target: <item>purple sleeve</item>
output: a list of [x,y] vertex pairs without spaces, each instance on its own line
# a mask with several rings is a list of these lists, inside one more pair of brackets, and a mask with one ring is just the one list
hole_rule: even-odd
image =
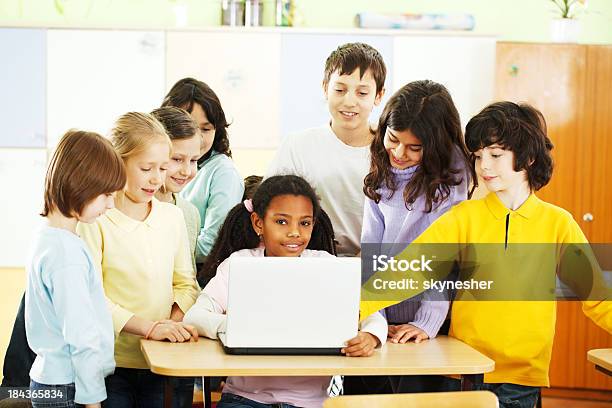
[[413,321],[408,323],[421,329],[426,332],[430,339],[436,337],[440,328],[446,319],[449,307],[449,300],[423,300],[415,316]]
[[366,196],[364,204],[363,224],[362,226],[361,243],[374,243],[381,244],[385,226],[383,215],[378,206],[374,201],[367,197]]

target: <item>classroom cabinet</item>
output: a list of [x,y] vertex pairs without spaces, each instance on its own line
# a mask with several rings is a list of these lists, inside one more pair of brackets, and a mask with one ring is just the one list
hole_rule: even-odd
[[193,76],[207,82],[219,96],[231,126],[229,130],[233,148],[241,149],[275,149],[283,138],[290,133],[325,123],[330,118],[322,87],[325,59],[337,47],[348,42],[362,42],[372,45],[380,52],[387,66],[386,92],[379,107],[374,108],[369,121],[376,124],[386,101],[400,87],[411,81],[421,79],[434,79],[446,85],[452,93],[464,121],[492,100],[495,53],[495,39],[489,36],[453,35],[413,33],[373,30],[354,30],[350,32],[306,30],[283,30],[265,29],[241,31],[233,30],[167,31],[166,88],[171,87],[179,78]]
[[[568,210],[580,226],[591,243],[612,243],[612,183],[609,178],[612,173],[612,102],[612,46],[548,44],[497,43],[495,95],[497,99],[528,102],[541,110],[547,121],[548,133],[554,145],[553,153],[555,168],[551,182],[538,193],[541,198]],[[612,336],[592,323],[582,314],[580,302],[566,301],[558,304],[557,327],[550,374],[552,387],[600,390],[612,390],[612,380],[596,370],[586,359],[587,349],[612,347]],[[603,260],[602,269],[612,270],[610,262]]]
[[184,77],[193,77],[204,81],[215,91],[221,102],[229,124],[229,131],[232,148],[275,148],[279,141],[280,75],[280,34],[265,32],[248,33],[235,32],[167,32],[166,87],[168,91],[176,81]]
[[0,131],[0,147],[15,147],[44,148],[46,144],[45,132],[46,120],[45,101],[46,75],[46,31],[42,29],[1,29],[0,34],[0,54],[2,58],[0,65],[0,87],[2,94],[0,101],[0,111],[3,119]]
[[492,101],[495,67],[495,42],[486,37],[456,37],[448,38],[437,36],[424,37],[410,36],[401,36],[394,39],[393,72],[393,90],[397,90],[408,82],[421,79],[429,79],[445,85],[448,89],[458,110],[463,128],[471,117]]
[[32,234],[39,226],[42,220],[39,215],[43,209],[43,202],[44,184],[47,161],[47,149],[1,148],[0,153],[0,178],[3,187],[2,210],[0,214],[0,223],[2,227],[1,242],[2,265],[12,266],[25,264],[25,259],[28,252]]
[[165,37],[163,31],[60,30],[48,30],[47,65],[47,132],[48,148],[52,150],[62,135],[70,128],[80,128],[97,132],[106,135],[112,127],[113,123],[121,114],[131,111],[141,111],[148,112],[159,106],[165,93]]
[[[11,64],[0,64],[3,98],[1,110],[7,112],[0,137],[0,147],[20,147],[53,151],[60,137],[70,128],[79,128],[107,135],[117,117],[128,111],[148,112],[160,105],[167,91],[180,78],[192,76],[207,82],[219,96],[228,120],[231,144],[238,168],[246,175],[263,173],[283,137],[294,131],[320,125],[330,119],[322,89],[325,60],[331,51],[345,42],[366,42],[379,50],[387,66],[386,93],[380,106],[374,109],[370,119],[375,125],[386,101],[401,86],[416,79],[434,79],[449,87],[464,122],[473,113],[492,100],[495,38],[468,33],[416,32],[397,30],[333,30],[262,28],[224,28],[181,31],[46,29],[0,28],[0,51],[10,56]],[[29,243],[23,236],[15,237],[15,251],[0,252],[0,266],[18,267],[23,265]],[[21,179],[26,196],[34,200],[43,186],[39,176],[27,172]]]

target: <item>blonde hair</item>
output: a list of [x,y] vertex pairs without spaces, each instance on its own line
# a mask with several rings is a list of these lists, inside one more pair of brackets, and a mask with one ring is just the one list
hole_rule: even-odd
[[164,127],[156,118],[149,114],[137,112],[128,112],[117,119],[113,128],[110,133],[112,144],[123,160],[125,161],[130,157],[143,151],[152,144],[162,142],[166,142],[172,151],[172,143]]

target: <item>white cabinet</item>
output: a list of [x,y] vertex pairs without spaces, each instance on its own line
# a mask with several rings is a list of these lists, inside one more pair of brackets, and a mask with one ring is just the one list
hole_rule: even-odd
[[44,147],[46,143],[45,138],[45,113],[46,63],[46,31],[42,29],[20,29],[2,28],[0,32],[0,88],[2,95],[0,99],[0,115],[2,122],[0,129],[0,147]]
[[386,94],[381,105],[373,111],[370,120],[375,125],[384,104],[397,89],[412,80],[430,79],[447,85],[464,123],[493,99],[495,38],[453,33],[418,33],[395,30],[350,30],[272,29],[266,28],[244,29],[213,28],[203,30],[175,31],[34,29],[0,29],[0,53],[6,57],[0,64],[0,77],[2,124],[0,131],[0,173],[7,195],[0,208],[2,248],[0,266],[21,266],[28,246],[28,239],[42,205],[42,194],[47,151],[51,152],[62,135],[70,128],[79,128],[107,135],[116,118],[129,111],[149,112],[160,105],[165,94],[177,80],[189,75],[208,83],[219,96],[229,122],[230,143],[245,168],[264,168],[283,137],[291,132],[325,123],[329,118],[322,87],[325,60],[334,49],[347,42],[365,42],[379,50],[387,66]]
[[115,121],[120,115],[129,111],[141,111],[148,112],[159,105],[164,95],[165,38],[163,32],[159,31],[57,30],[48,30],[47,80],[48,84],[47,97],[47,133],[48,147],[52,149],[63,134],[70,128],[78,128],[97,132],[106,135]]
[[220,100],[230,126],[228,130],[231,148],[275,148],[279,142],[280,100],[280,34],[265,32],[244,33],[238,32],[167,32],[166,83],[168,91],[175,82],[184,77],[194,77],[207,83],[215,92]]
[[441,83],[447,87],[459,112],[464,127],[470,118],[492,101],[494,93],[495,53],[496,42],[493,37],[449,36],[397,36],[394,40],[393,90],[396,90],[410,81],[428,79]]
[[20,267],[25,265],[26,257],[30,248],[32,234],[43,219],[39,215],[43,208],[44,179],[46,171],[47,153],[46,149],[0,149],[0,180],[2,180],[3,196],[0,214],[0,224],[2,229],[0,236],[0,267]]

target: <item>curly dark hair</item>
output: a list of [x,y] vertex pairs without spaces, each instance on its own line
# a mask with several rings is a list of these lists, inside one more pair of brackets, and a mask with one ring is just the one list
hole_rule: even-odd
[[205,112],[206,116],[215,129],[215,134],[211,150],[199,159],[198,164],[199,166],[210,157],[212,150],[230,157],[232,156],[228,136],[227,129],[229,125],[219,99],[213,90],[204,82],[191,78],[183,78],[174,84],[164,99],[161,107],[173,106],[181,108],[190,113],[193,111],[194,102],[199,104]]
[[[476,175],[469,159],[469,154],[465,145],[458,112],[447,89],[442,85],[429,80],[422,80],[409,83],[396,92],[387,103],[380,118],[376,135],[370,147],[371,155],[370,172],[365,176],[363,192],[366,196],[378,203],[382,196],[377,190],[384,185],[390,190],[390,198],[398,188],[390,168],[389,156],[384,145],[384,139],[388,128],[398,132],[409,130],[421,141],[423,154],[420,165],[404,189],[403,194],[407,209],[420,195],[425,194],[426,205],[425,210],[429,213],[433,208],[434,204],[439,205],[448,198],[452,187],[462,183],[468,168],[470,179],[466,181],[476,183]],[[451,168],[454,156],[458,152],[464,165],[456,169]],[[471,197],[473,187],[467,196]]]
[[[278,196],[287,195],[303,196],[311,200],[313,207],[313,214],[314,222],[312,234],[307,249],[322,250],[336,256],[336,249],[332,224],[328,216],[320,207],[319,200],[310,184],[301,177],[293,175],[281,175],[271,177],[263,181],[261,185],[256,190],[252,199],[253,210],[259,217],[263,218],[272,199]],[[257,248],[260,243],[260,239],[252,226],[250,214],[243,203],[239,203],[230,210],[220,230],[214,245],[198,273],[198,282],[208,282],[216,273],[217,267],[234,252],[243,249]]]
[[545,119],[541,112],[529,104],[523,103],[518,104],[508,101],[501,101],[489,105],[469,121],[466,127],[466,143],[471,155],[472,163],[475,164],[475,152],[483,148],[497,143],[505,150],[511,150],[514,154],[514,171],[526,170],[528,182],[531,190],[536,192],[547,184],[552,176],[554,164],[551,152],[554,146],[552,142],[547,135],[547,128]]

